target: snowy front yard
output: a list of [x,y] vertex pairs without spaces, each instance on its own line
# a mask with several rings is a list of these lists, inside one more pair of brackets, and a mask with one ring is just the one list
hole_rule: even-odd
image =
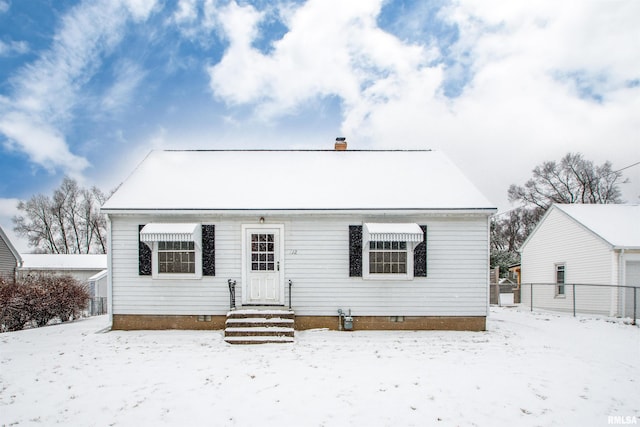
[[381,426],[431,425],[446,426],[606,426],[610,416],[640,417],[640,327],[599,319],[493,308],[486,332],[334,332],[325,330],[297,332],[294,345],[231,346],[223,342],[221,331],[172,331],[100,332],[108,323],[106,315],[73,323],[0,335],[0,425],[142,425]]

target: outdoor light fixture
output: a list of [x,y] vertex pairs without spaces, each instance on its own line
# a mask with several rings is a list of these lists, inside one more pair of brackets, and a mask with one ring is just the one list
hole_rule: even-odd
[[259,221],[261,225],[262,224],[265,222],[265,218],[264,217],[260,217]]

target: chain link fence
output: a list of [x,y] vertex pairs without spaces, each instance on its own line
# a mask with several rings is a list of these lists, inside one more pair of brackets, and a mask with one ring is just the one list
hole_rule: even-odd
[[521,292],[521,302],[523,306],[529,306],[531,310],[535,309],[543,309],[552,311],[571,312],[574,316],[578,313],[593,314],[616,317],[631,318],[635,326],[640,306],[640,286],[627,286],[604,284],[568,284],[546,283],[522,283],[520,288]]
[[87,308],[89,316],[93,316],[107,314],[107,297],[94,297],[89,299],[89,303]]

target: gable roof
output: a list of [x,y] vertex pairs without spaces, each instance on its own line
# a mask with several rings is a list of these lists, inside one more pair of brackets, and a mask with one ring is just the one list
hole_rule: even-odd
[[22,254],[23,262],[22,269],[31,270],[102,270],[107,268],[107,255],[103,254]]
[[520,248],[520,253],[542,225],[552,211],[558,210],[610,245],[615,249],[640,249],[640,205],[608,204],[554,204],[547,211],[538,224],[523,243]]
[[8,237],[0,225],[0,239],[2,239],[5,243],[16,260],[17,265],[20,265],[22,263],[22,259],[20,254],[13,245],[11,241]]
[[640,205],[604,204],[556,204],[555,207],[569,216],[615,248],[640,248]]
[[441,152],[396,150],[377,151],[293,150],[230,150],[174,151],[169,150],[151,152],[103,206],[103,212],[159,210],[310,210],[389,209],[471,209],[494,210],[493,206],[463,174]]

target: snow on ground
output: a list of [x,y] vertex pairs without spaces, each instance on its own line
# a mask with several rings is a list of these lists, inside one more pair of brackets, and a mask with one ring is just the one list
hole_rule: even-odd
[[371,331],[341,332],[321,330],[296,332],[296,343],[233,347],[222,340],[222,331],[101,331],[109,324],[106,315],[72,323],[0,335],[0,425],[103,425],[126,426],[167,425],[388,426],[432,425],[443,426],[606,426],[612,416],[640,417],[640,328],[616,321],[492,307],[487,332],[415,332]]

